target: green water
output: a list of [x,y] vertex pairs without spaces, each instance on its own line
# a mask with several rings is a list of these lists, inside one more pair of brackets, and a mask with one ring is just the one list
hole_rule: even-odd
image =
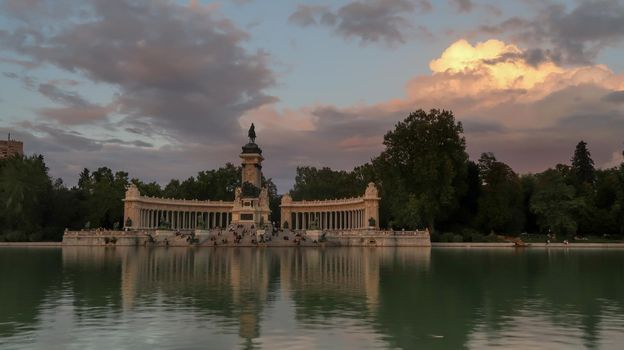
[[621,349],[624,339],[624,250],[557,250],[370,248],[295,249],[289,248],[257,249],[85,248],[68,247],[64,248],[0,248],[0,349],[224,349],[241,348],[296,349],[330,348],[341,349],[391,348],[408,349],[445,349],[498,347],[508,349],[544,348],[549,349],[591,348]]

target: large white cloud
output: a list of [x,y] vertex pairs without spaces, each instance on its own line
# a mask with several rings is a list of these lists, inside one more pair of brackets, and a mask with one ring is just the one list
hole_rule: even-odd
[[[431,74],[414,77],[407,82],[404,96],[377,104],[366,104],[342,108],[324,105],[307,106],[297,110],[289,109],[281,112],[273,106],[252,110],[245,114],[241,120],[257,122],[260,130],[271,139],[279,140],[281,135],[296,135],[297,145],[288,149],[309,154],[309,149],[326,150],[323,156],[327,165],[348,168],[368,160],[382,149],[383,135],[399,120],[415,109],[441,108],[453,110],[458,120],[464,123],[469,151],[474,158],[482,152],[492,151],[520,172],[540,171],[557,163],[569,161],[575,144],[582,139],[588,142],[598,165],[611,165],[613,154],[621,148],[624,138],[624,104],[617,98],[624,88],[624,75],[615,73],[603,65],[565,67],[547,59],[534,65],[527,57],[528,52],[519,47],[497,40],[491,40],[473,45],[463,39],[451,44],[438,58],[430,62]],[[289,120],[283,123],[274,121]]]

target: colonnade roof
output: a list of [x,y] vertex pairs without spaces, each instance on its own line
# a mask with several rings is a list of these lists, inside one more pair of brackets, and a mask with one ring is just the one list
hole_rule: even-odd
[[287,202],[281,204],[281,207],[319,207],[326,206],[349,205],[349,204],[358,205],[364,203],[364,197],[356,197],[352,198],[339,199],[321,200],[306,200]]
[[178,199],[164,198],[141,196],[136,198],[125,198],[124,201],[129,202],[138,202],[148,204],[165,205],[172,206],[205,207],[209,207],[230,208],[234,206],[234,202],[228,201],[222,201],[200,200],[192,199],[194,200]]

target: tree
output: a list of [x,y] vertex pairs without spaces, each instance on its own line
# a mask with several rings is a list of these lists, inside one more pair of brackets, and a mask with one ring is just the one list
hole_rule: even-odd
[[133,178],[131,181],[138,189],[142,196],[157,197],[163,197],[163,191],[158,183],[154,182],[149,183],[145,183],[137,178]]
[[461,122],[456,123],[452,112],[434,109],[427,113],[421,110],[411,113],[405,120],[396,124],[395,129],[384,136],[385,149],[380,156],[382,161],[387,167],[384,173],[395,172],[382,180],[384,187],[388,185],[386,179],[390,180],[392,187],[405,192],[405,196],[398,196],[399,203],[393,204],[395,208],[404,207],[394,218],[398,224],[410,227],[416,227],[424,224],[434,231],[436,221],[444,219],[446,215],[458,206],[458,201],[466,190],[464,179],[467,171],[467,156]]
[[478,200],[478,209],[477,219],[481,227],[487,232],[494,230],[494,231],[511,233],[519,233],[523,226],[524,221],[522,208],[523,200],[523,195],[520,180],[517,174],[507,165],[496,160],[495,156],[491,153],[483,153],[480,158],[478,163],[479,171],[479,176],[482,186],[481,191],[481,195]]
[[[113,174],[112,170],[106,167],[101,167],[91,173],[88,179],[85,177],[81,183],[83,187],[82,190],[86,195],[84,202],[86,209],[86,220],[94,227],[114,228],[115,223],[123,223],[123,202],[122,200],[125,196],[125,192],[129,182],[127,172],[119,171]],[[83,174],[89,174],[86,168]]]
[[573,175],[576,179],[579,184],[585,183],[588,184],[593,184],[596,178],[594,164],[589,151],[587,148],[587,143],[581,140],[576,146],[572,160],[571,158],[572,164],[571,170]]
[[320,168],[306,166],[302,167],[297,167],[294,187],[290,193],[293,200],[321,200],[361,196],[367,184],[362,184],[358,181],[356,173],[352,172],[333,170],[327,167]]
[[280,223],[281,217],[281,210],[280,206],[281,202],[281,197],[278,193],[277,186],[273,182],[271,178],[267,179],[263,176],[262,183],[267,189],[268,196],[269,202],[269,206],[271,213],[269,219],[271,222]]
[[578,226],[577,215],[583,204],[582,201],[575,196],[575,190],[572,186],[565,183],[565,178],[561,172],[557,170],[549,169],[538,176],[536,189],[531,201],[531,210],[536,214],[539,227],[542,232],[550,232],[567,236],[575,234]]
[[0,161],[0,208],[0,221],[2,225],[0,233],[11,234],[7,238],[11,240],[24,240],[31,236],[40,237],[47,203],[52,186],[51,180],[47,173],[48,169],[45,164],[42,156],[38,155],[26,157],[16,155]]

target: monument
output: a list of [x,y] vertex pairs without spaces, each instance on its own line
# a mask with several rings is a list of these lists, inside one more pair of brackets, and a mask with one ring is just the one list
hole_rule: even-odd
[[282,196],[280,208],[281,219],[277,227],[271,227],[268,190],[262,181],[262,163],[264,159],[261,149],[256,142],[255,127],[253,123],[248,131],[248,142],[243,146],[239,157],[241,161],[241,185],[235,189],[233,201],[161,198],[144,196],[133,183],[127,188],[124,200],[124,231],[99,229],[76,231],[66,231],[63,240],[64,245],[105,245],[134,246],[138,245],[205,246],[256,246],[260,244],[275,246],[307,246],[328,245],[355,246],[431,246],[429,233],[425,231],[399,232],[379,230],[379,193],[375,184],[370,182],[359,197],[309,201],[295,201],[287,193]]
[[249,141],[242,147],[242,151],[239,156],[242,162],[241,186],[236,188],[234,201],[211,201],[187,200],[164,198],[157,198],[142,196],[136,186],[130,185],[126,193],[124,201],[124,220],[126,229],[158,229],[164,221],[170,229],[178,231],[190,231],[204,229],[224,228],[232,224],[249,227],[260,228],[269,223],[270,214],[268,192],[262,183],[262,150],[255,142],[256,138],[255,127],[252,123],[248,133]]
[[264,159],[262,155],[262,151],[255,142],[256,136],[253,122],[248,132],[249,142],[242,147],[242,152],[239,157],[242,159],[242,177],[241,182],[242,186],[236,189],[235,196],[234,205],[232,209],[232,222],[236,224],[251,225],[258,227],[268,223],[270,214],[268,193],[267,188],[262,186],[262,162]]

